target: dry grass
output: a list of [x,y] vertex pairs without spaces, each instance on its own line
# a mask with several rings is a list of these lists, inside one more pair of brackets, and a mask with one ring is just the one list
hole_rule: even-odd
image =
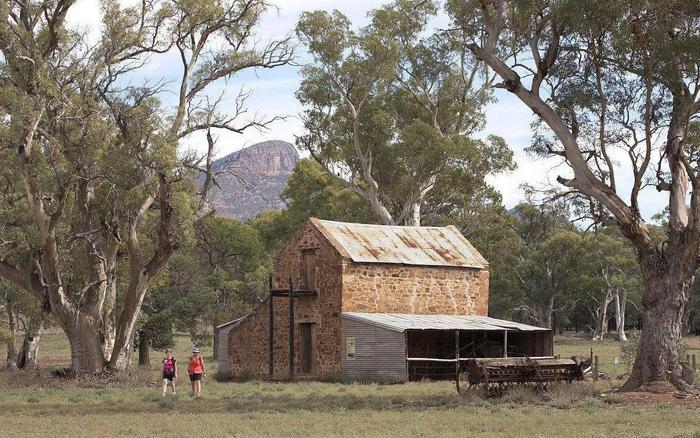
[[[187,436],[380,436],[384,437],[471,436],[642,437],[700,436],[700,417],[696,408],[669,404],[627,404],[617,394],[600,395],[618,382],[583,382],[570,385],[555,385],[540,393],[520,388],[493,399],[476,390],[458,397],[451,382],[429,382],[394,385],[321,383],[271,383],[256,381],[229,383],[206,380],[203,399],[190,399],[186,385],[181,386],[176,397],[161,398],[159,392],[159,368],[151,370],[134,370],[128,375],[109,380],[107,386],[91,380],[65,380],[50,377],[50,366],[39,372],[0,372],[0,423],[15,436],[65,436],[119,436],[140,437],[160,435]],[[587,354],[591,344],[582,339],[568,337],[557,339],[557,352],[564,356]],[[61,337],[57,336],[43,343],[42,356],[56,366],[67,359]],[[594,353],[601,356],[601,368],[605,368],[620,351],[613,341],[604,341],[594,345]],[[176,357],[185,362],[190,346],[188,339],[182,336],[177,339]],[[153,353],[153,363],[160,364],[160,353]],[[214,375],[215,367],[209,358],[209,374]],[[692,342],[696,348],[700,343],[696,337]],[[208,348],[204,353],[207,359],[211,353]]]
[[339,437],[373,436],[384,437],[484,436],[533,437],[541,436],[564,437],[641,437],[694,436],[700,425],[690,412],[662,408],[649,411],[635,408],[551,411],[541,407],[523,407],[517,410],[507,409],[472,408],[468,407],[448,410],[416,412],[409,414],[404,412],[346,411],[317,413],[307,411],[236,413],[195,413],[182,411],[159,413],[144,412],[138,415],[119,413],[108,415],[84,415],[68,417],[46,412],[27,418],[15,417],[3,418],[3,429],[12,431],[15,436],[46,436],[48,430],[55,436],[119,436],[140,437],[163,436],[213,436],[268,437],[275,436],[306,437],[310,436]]
[[[621,359],[622,354],[620,348],[620,343],[612,339],[607,339],[599,341],[592,341],[583,335],[579,336],[571,333],[556,336],[554,341],[555,349],[554,353],[562,357],[581,356],[589,356],[592,349],[594,355],[599,356],[599,366],[601,371],[606,373],[614,380],[618,380],[619,377],[624,375],[630,371],[621,361],[615,365],[615,358]],[[691,355],[695,354],[700,361],[700,336],[688,336],[682,340],[688,347],[687,353]],[[619,382],[618,386],[623,382]]]

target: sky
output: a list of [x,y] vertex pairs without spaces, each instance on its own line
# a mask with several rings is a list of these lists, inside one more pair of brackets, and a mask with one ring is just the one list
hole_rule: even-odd
[[[216,155],[220,157],[261,141],[277,139],[294,143],[296,136],[302,134],[304,130],[298,115],[303,109],[294,96],[301,79],[298,66],[286,66],[265,71],[247,72],[228,81],[217,83],[211,93],[215,95],[222,91],[226,99],[222,108],[233,108],[234,99],[240,89],[253,92],[247,101],[248,115],[263,118],[275,116],[287,116],[263,131],[247,130],[242,134],[218,133]],[[504,204],[510,208],[524,199],[523,183],[541,188],[556,185],[556,175],[569,176],[569,170],[556,161],[534,158],[524,151],[531,141],[532,133],[531,124],[534,119],[532,112],[514,96],[502,89],[497,89],[495,93],[496,101],[486,108],[486,124],[480,136],[495,135],[503,137],[513,151],[517,169],[509,173],[490,177],[488,181],[501,192]],[[293,33],[299,15],[306,10],[339,10],[349,17],[354,24],[359,27],[367,22],[367,12],[382,5],[384,0],[271,0],[276,7],[267,12],[255,36],[261,42],[282,38]],[[133,81],[156,81],[175,78],[181,68],[178,56],[173,53],[152,60]],[[96,37],[99,33],[100,11],[98,0],[79,0],[68,16],[69,25],[84,27]],[[640,206],[644,217],[648,219],[663,208],[668,200],[653,189],[646,189],[640,197]],[[618,184],[623,197],[631,185],[630,173],[621,167],[618,173]],[[203,136],[186,139],[185,149],[202,150],[205,144]],[[301,46],[297,50],[297,63],[309,62],[309,57]],[[127,6],[138,0],[119,0]],[[624,161],[624,157],[620,156],[620,166]]]

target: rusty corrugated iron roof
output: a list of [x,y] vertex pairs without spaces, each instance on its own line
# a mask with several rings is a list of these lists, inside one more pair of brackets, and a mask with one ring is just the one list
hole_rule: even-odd
[[341,255],[359,263],[383,263],[413,265],[465,267],[483,269],[487,267],[488,263],[455,226],[441,227],[418,227],[377,225],[337,222],[311,218],[312,222]]
[[342,312],[341,316],[345,318],[385,328],[394,331],[402,332],[406,330],[463,330],[486,331],[550,331],[545,328],[482,316],[439,315],[406,314],[382,313]]

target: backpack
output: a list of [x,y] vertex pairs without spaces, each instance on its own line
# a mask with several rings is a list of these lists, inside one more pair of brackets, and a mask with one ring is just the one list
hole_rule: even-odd
[[165,358],[163,361],[163,372],[167,374],[171,374],[174,372],[175,364],[175,359],[173,358],[167,359],[169,358]]

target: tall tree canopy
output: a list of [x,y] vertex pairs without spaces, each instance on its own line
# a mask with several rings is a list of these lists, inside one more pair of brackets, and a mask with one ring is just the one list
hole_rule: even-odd
[[[591,220],[618,225],[623,235],[634,245],[644,282],[644,324],[634,368],[623,389],[670,383],[678,389],[692,390],[684,377],[678,351],[684,311],[700,254],[700,174],[697,118],[700,110],[700,3],[690,0],[617,0],[605,1],[541,0],[449,0],[446,5],[453,20],[453,33],[466,36],[465,46],[500,77],[498,85],[513,94],[538,116],[540,130],[532,149],[542,155],[559,157],[571,170],[558,178],[565,191],[587,199]],[[640,214],[640,194],[649,186],[668,193],[669,224],[663,242],[655,241],[652,229]],[[633,181],[628,191],[622,184],[623,180]],[[626,166],[617,165],[626,159]]]
[[462,37],[429,32],[429,23],[437,14],[437,5],[431,1],[399,0],[389,5],[370,12],[370,24],[355,32],[347,16],[339,12],[316,11],[304,13],[298,22],[297,33],[313,57],[313,62],[302,70],[303,80],[297,95],[306,109],[303,118],[307,132],[298,139],[299,146],[309,151],[328,173],[368,202],[383,223],[420,225],[423,204],[431,204],[431,212],[445,204],[463,203],[458,198],[464,194],[493,193],[484,178],[513,168],[512,155],[501,138],[491,136],[485,141],[474,134],[484,126],[483,107],[492,98],[489,90],[493,77],[488,76],[483,63],[477,60],[460,41]]
[[562,327],[586,329],[594,340],[606,338],[608,322],[615,318],[618,339],[626,340],[625,327],[628,317],[628,303],[638,304],[641,287],[639,269],[630,243],[618,233],[609,228],[602,230],[583,230],[571,225],[569,209],[565,203],[538,205],[521,203],[502,216],[505,224],[490,224],[486,234],[473,240],[474,245],[483,251],[490,263],[491,277],[489,312],[497,317],[514,318],[556,329]]
[[194,236],[190,239],[173,254],[163,275],[146,296],[138,332],[140,356],[147,355],[139,360],[139,364],[148,364],[147,347],[162,349],[172,346],[174,329],[189,332],[193,345],[206,345],[213,339],[217,345],[216,326],[247,314],[261,301],[266,289],[269,270],[262,248],[262,243],[256,230],[249,225],[240,223],[232,218],[207,215],[196,222]]
[[[75,0],[13,0],[0,3],[0,168],[3,200],[0,204],[0,276],[33,294],[57,319],[70,341],[72,368],[77,371],[95,371],[107,366],[120,371],[128,365],[135,327],[145,293],[189,229],[194,214],[192,173],[198,162],[180,158],[177,148],[180,141],[193,133],[221,129],[238,132],[266,121],[243,119],[245,95],[238,96],[233,113],[222,110],[222,99],[212,99],[207,93],[211,85],[247,69],[274,67],[288,63],[292,54],[285,40],[256,46],[255,27],[267,6],[263,0],[144,1],[125,9],[115,0],[103,1],[102,29],[97,41],[66,25],[66,16],[75,6]],[[163,82],[136,84],[150,58],[174,53],[181,62],[173,91]],[[174,107],[161,102],[160,96],[170,96],[175,93]]]
[[288,180],[286,187],[280,196],[287,205],[287,209],[280,211],[274,210],[261,212],[250,224],[259,231],[267,251],[274,254],[284,245],[309,217],[316,217],[322,219],[366,223],[376,223],[378,218],[366,201],[332,177],[313,159],[306,158],[298,161]]

